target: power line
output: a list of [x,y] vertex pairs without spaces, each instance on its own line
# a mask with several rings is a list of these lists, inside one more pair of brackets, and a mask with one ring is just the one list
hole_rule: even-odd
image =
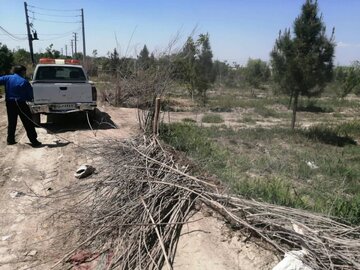
[[47,22],[54,23],[81,23],[81,21],[71,21],[73,22],[65,21],[60,21],[46,20],[34,18],[32,18],[32,20],[37,21]]
[[67,36],[73,33],[73,32],[77,32],[81,29],[79,26],[79,28],[69,31],[61,33],[57,33],[51,34],[47,33],[43,34],[45,33],[40,34],[43,36],[65,36],[65,35]]
[[30,13],[39,15],[44,16],[59,17],[81,17],[81,15],[65,15],[49,14],[41,13],[31,10],[29,10]]
[[81,11],[81,9],[54,9],[42,8],[31,5],[28,5],[28,7],[30,7],[41,10],[53,11],[58,12],[70,12]]
[[7,31],[7,30],[0,26],[0,30],[1,30],[14,40],[19,40],[23,41],[21,40],[26,40],[27,38],[28,37],[24,37],[22,38],[18,37],[15,35]]

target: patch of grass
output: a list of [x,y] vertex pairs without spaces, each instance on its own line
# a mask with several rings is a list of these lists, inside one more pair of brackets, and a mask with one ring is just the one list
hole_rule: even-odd
[[273,109],[271,109],[266,107],[262,107],[258,106],[260,107],[255,107],[255,113],[256,113],[265,118],[272,117],[278,117],[278,113]]
[[221,107],[213,107],[215,108],[211,108],[209,109],[213,112],[232,112],[232,109],[231,108]]
[[[329,145],[318,139],[320,133],[321,137],[331,136],[335,130],[338,136],[345,133],[360,134],[360,125],[352,122],[333,127],[329,132],[321,126],[308,134],[302,130],[292,130],[285,128],[256,128],[235,130],[224,126],[219,127],[213,126],[208,128],[200,127],[192,123],[177,123],[161,126],[161,138],[179,150],[185,152],[203,169],[218,176],[222,180],[236,193],[244,196],[282,205],[307,209],[336,217],[345,222],[360,224],[360,155],[360,148],[351,144],[346,144],[340,148],[334,144]],[[316,165],[315,169],[309,166],[310,162]]]
[[297,208],[307,208],[305,200],[300,196],[298,194],[293,187],[290,181],[283,179],[274,177],[276,178],[262,179],[246,179],[237,185],[235,187],[236,192],[250,198],[259,198],[267,202],[280,205]]
[[308,104],[304,106],[299,106],[297,111],[302,112],[322,113],[329,113],[334,112],[334,109],[330,107],[321,107],[314,104]]
[[219,95],[221,96],[216,96],[209,99],[209,103],[210,109],[221,108],[225,109],[238,108],[238,107],[245,108],[255,108],[268,106],[281,104],[288,106],[288,97],[276,97],[254,98],[243,98],[242,96],[232,95]]
[[256,124],[256,120],[254,119],[250,116],[244,116],[243,118],[238,120],[237,122],[243,123],[242,122],[249,124]]
[[196,123],[196,121],[194,119],[190,118],[183,118],[182,121],[186,123]]
[[336,131],[344,136],[354,136],[359,137],[360,135],[360,122],[355,120],[351,121],[350,121],[343,123],[339,124],[341,125],[336,126]]
[[[326,144],[334,145],[343,147],[344,146],[350,144],[356,145],[356,141],[350,137],[349,137],[345,131],[350,127],[343,126],[342,128],[338,127],[336,128],[330,127],[326,125],[315,125],[317,126],[313,126],[308,129],[303,131],[305,136],[313,140],[317,140]],[[344,133],[347,135],[341,136],[341,133]]]
[[207,123],[223,123],[224,121],[224,120],[221,115],[217,114],[207,114],[202,117],[202,122]]

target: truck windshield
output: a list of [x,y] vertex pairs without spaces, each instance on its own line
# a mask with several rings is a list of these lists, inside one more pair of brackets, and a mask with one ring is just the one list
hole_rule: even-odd
[[75,67],[59,66],[41,66],[43,67],[38,67],[36,74],[35,80],[38,81],[60,81],[79,82],[86,81],[86,77],[82,69],[80,68]]

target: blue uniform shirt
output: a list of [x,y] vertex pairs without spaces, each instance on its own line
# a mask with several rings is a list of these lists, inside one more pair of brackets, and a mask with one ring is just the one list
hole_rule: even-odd
[[8,100],[27,101],[32,101],[33,99],[33,90],[31,84],[24,78],[17,74],[12,74],[14,75],[10,75],[0,76],[0,85],[5,85],[5,98],[8,102]]

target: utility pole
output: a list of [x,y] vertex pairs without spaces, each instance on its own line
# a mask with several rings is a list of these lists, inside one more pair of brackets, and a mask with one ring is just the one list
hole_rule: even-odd
[[73,33],[74,35],[75,49],[75,54],[77,54],[77,33],[73,32],[75,33]]
[[26,20],[27,32],[29,44],[30,54],[33,67],[34,65],[35,67],[35,63],[33,49],[33,42],[32,44],[33,39],[32,35],[30,31],[30,25],[28,15],[27,3],[25,1],[24,3],[25,12]]
[[65,56],[67,57],[68,56],[67,45],[66,43],[65,45]]
[[85,66],[86,55],[86,51],[85,36],[84,18],[84,13],[83,9],[81,9],[82,25],[82,29],[83,45],[83,63]]
[[73,40],[71,40],[71,41],[71,56],[72,58],[74,53]]

